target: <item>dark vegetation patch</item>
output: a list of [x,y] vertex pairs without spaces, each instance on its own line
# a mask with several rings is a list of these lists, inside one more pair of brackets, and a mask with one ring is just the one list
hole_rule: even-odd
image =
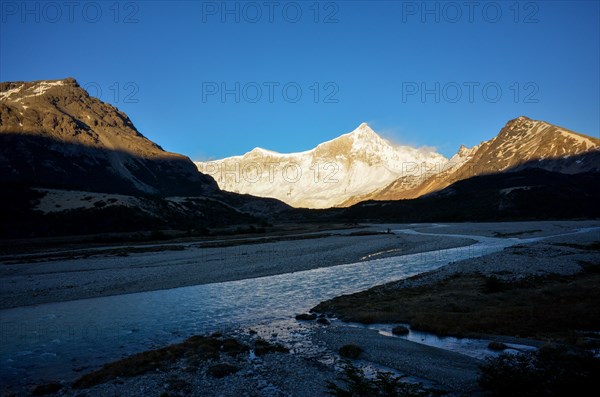
[[233,374],[239,371],[239,367],[230,364],[224,363],[220,363],[212,366],[208,368],[208,374],[216,378],[222,378]]
[[[221,333],[215,333],[210,336],[193,336],[181,343],[168,346],[164,348],[139,353],[115,362],[104,365],[101,369],[87,374],[78,379],[72,386],[76,389],[85,389],[120,377],[133,377],[165,369],[176,361],[184,358],[190,368],[197,368],[202,361],[217,360],[224,354],[234,356],[249,353],[249,347],[235,339],[223,337]],[[255,355],[261,355],[278,352],[287,353],[288,349],[282,345],[270,343],[259,338],[255,343]],[[208,368],[208,373],[212,376],[220,378],[236,372],[240,369],[227,363],[218,363]],[[170,379],[169,386],[170,390],[180,389],[179,386],[183,387],[185,382],[177,379]],[[175,385],[179,385],[176,389]]]
[[245,245],[260,244],[277,242],[284,241],[309,240],[314,239],[324,238],[334,236],[334,234],[330,233],[321,233],[317,234],[296,235],[290,236],[269,236],[262,238],[254,238],[245,240],[241,240],[237,239],[233,241],[225,241],[202,243],[201,246],[203,248],[218,248],[241,245]]
[[584,250],[593,251],[600,251],[600,241],[595,241],[595,242],[588,244],[566,243],[558,243],[552,244],[556,246],[566,247]]
[[188,395],[192,392],[192,385],[187,381],[183,379],[176,377],[170,377],[167,382],[167,390],[174,393],[167,393],[167,395],[172,395],[175,393],[182,393]]
[[494,341],[490,341],[492,342],[489,342],[488,347],[491,350],[498,351],[502,351],[507,349],[508,347],[507,345],[501,342]]
[[57,383],[49,383],[47,384],[43,384],[34,386],[31,390],[31,395],[34,396],[43,396],[52,394],[56,393],[62,389],[63,387],[61,384]]
[[179,359],[186,357],[190,365],[194,365],[198,360],[215,359],[219,358],[223,345],[223,340],[216,338],[200,336],[194,336],[181,343],[168,346],[160,349],[152,350],[136,354],[115,362],[104,365],[101,369],[87,374],[78,379],[73,385],[74,388],[79,389],[86,388],[109,381],[118,377],[133,377],[158,370],[163,370],[169,365]]
[[484,276],[484,283],[482,288],[482,292],[487,293],[496,293],[504,291],[510,289],[510,283],[503,281],[494,275]]
[[403,326],[397,326],[392,329],[392,334],[397,335],[404,336],[402,335],[407,335],[409,334],[409,330],[407,327]]
[[355,359],[359,357],[363,350],[360,346],[352,344],[348,344],[343,346],[339,349],[339,354],[343,357],[351,359]]
[[585,271],[573,276],[558,276],[534,277],[525,280],[508,282],[476,274],[457,275],[432,284],[405,288],[377,287],[358,293],[338,297],[320,304],[312,310],[333,315],[344,321],[371,323],[409,323],[412,329],[427,331],[440,335],[473,336],[492,334],[539,338],[554,338],[558,340],[573,339],[573,335],[581,331],[597,331],[600,327],[600,274],[596,272]]
[[501,237],[499,238],[512,237],[521,236],[521,235],[534,233],[543,231],[540,229],[532,229],[534,230],[529,230],[513,232],[505,232],[507,233],[500,232],[496,232],[494,233],[494,237]]
[[299,321],[312,321],[316,319],[317,317],[317,315],[313,313],[303,313],[295,316],[295,319]]
[[595,262],[585,261],[578,261],[578,263],[582,268],[585,272],[592,273],[600,273],[600,260]]
[[157,245],[155,246],[125,247],[121,248],[98,249],[92,250],[74,251],[67,253],[62,252],[56,253],[44,253],[28,255],[27,257],[15,256],[3,256],[1,261],[5,264],[14,264],[31,263],[51,261],[57,261],[79,259],[102,256],[118,256],[123,257],[138,253],[164,252],[171,251],[182,251],[187,248],[183,245]]
[[363,236],[382,235],[387,235],[391,233],[392,232],[388,232],[374,231],[365,230],[363,231],[358,231],[349,233],[348,236]]
[[261,356],[270,353],[277,353],[275,352],[284,353],[288,353],[289,349],[284,346],[280,344],[273,344],[266,341],[262,339],[256,339],[254,346],[254,351],[257,356]]
[[424,388],[421,384],[406,382],[403,376],[395,376],[390,373],[378,371],[374,378],[368,378],[362,370],[348,363],[345,367],[339,383],[343,383],[343,387],[333,382],[327,382],[326,386],[328,395],[339,397],[425,397],[438,396],[446,394],[440,391]]
[[592,391],[597,389],[597,377],[600,372],[600,359],[596,358],[589,352],[546,346],[535,352],[516,354],[502,354],[498,357],[489,359],[480,367],[481,371],[479,381],[481,388],[493,397],[509,396],[522,397],[547,396],[590,396],[596,394]]
[[[78,389],[88,388],[121,377],[132,377],[166,369],[177,360],[185,359],[189,367],[197,368],[201,362],[212,360],[218,360],[223,353],[232,357],[249,352],[249,347],[233,338],[225,338],[218,334],[214,334],[210,336],[193,336],[181,343],[172,345],[159,349],[142,352],[112,363],[106,364],[100,369],[85,375],[74,382],[73,388]],[[261,355],[277,352],[289,352],[283,345],[271,344],[263,340],[257,340],[255,344],[256,354]],[[209,374],[218,378],[237,372],[238,368],[225,363],[218,363],[209,368]]]

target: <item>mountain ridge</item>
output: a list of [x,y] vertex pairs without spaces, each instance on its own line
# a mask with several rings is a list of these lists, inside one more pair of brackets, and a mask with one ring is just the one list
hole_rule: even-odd
[[[406,188],[402,177],[382,188],[365,195],[355,197],[343,203],[344,207],[368,200],[391,200],[414,199],[441,190],[455,182],[477,176],[506,171],[518,171],[525,167],[529,168],[533,167],[570,174],[600,171],[600,167],[594,154],[600,152],[600,139],[590,137],[544,121],[534,120],[523,115],[509,121],[496,136],[471,148],[462,145],[455,156],[450,159],[443,170],[425,178],[416,186]],[[572,161],[568,159],[586,153],[591,154]]]
[[1,177],[5,180],[28,180],[42,186],[49,180],[62,180],[65,185],[78,189],[94,187],[85,180],[86,170],[91,169],[98,173],[98,179],[105,179],[102,190],[115,186],[113,193],[135,193],[162,195],[209,194],[217,191],[217,185],[211,178],[198,172],[189,158],[179,154],[167,152],[139,132],[127,115],[115,107],[89,95],[72,77],[61,80],[43,80],[32,82],[5,82],[0,84],[0,138],[3,142],[2,156],[0,160],[9,172]]
[[117,108],[89,95],[73,78],[58,80],[41,80],[33,82],[0,82],[0,166],[3,171],[0,175],[0,184],[6,191],[0,198],[0,236],[16,237],[172,228],[188,230],[263,222],[289,207],[280,201],[221,191],[211,177],[200,173],[192,161],[184,155],[165,151],[138,131],[128,116]]

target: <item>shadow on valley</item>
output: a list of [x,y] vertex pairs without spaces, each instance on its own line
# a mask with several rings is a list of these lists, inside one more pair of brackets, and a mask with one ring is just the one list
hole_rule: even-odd
[[3,132],[0,136],[0,164],[4,170],[0,176],[0,184],[17,183],[23,185],[48,188],[134,195],[171,196],[194,196],[211,194],[218,191],[216,183],[211,177],[198,172],[196,167],[186,156],[170,156],[146,158],[124,151],[108,149],[61,141],[37,135],[32,132]]
[[[184,231],[190,236],[200,236],[209,234],[208,228],[234,225],[264,225],[266,221],[259,217],[238,211],[219,201],[195,197],[186,198],[182,203],[174,203],[159,197],[146,196],[138,199],[142,208],[125,205],[107,205],[106,201],[93,199],[92,207],[45,213],[34,208],[46,194],[23,185],[10,185],[0,200],[1,210],[0,237],[7,238],[38,237],[85,234],[151,231],[150,235],[142,239],[161,240],[169,236],[161,231],[172,230]],[[247,228],[237,229],[242,231],[253,230]]]
[[[122,151],[103,149],[60,141],[30,134],[2,133],[0,137],[0,165],[3,170],[0,177],[3,193],[0,199],[0,238],[13,238],[137,231],[184,230],[193,235],[205,235],[206,228],[241,225],[264,225],[269,215],[290,208],[278,200],[221,191],[212,178],[199,172],[191,160],[183,156],[159,158],[146,158]],[[39,209],[40,202],[55,192],[46,189],[56,189],[58,197],[50,208]],[[80,203],[65,208],[60,200]]]

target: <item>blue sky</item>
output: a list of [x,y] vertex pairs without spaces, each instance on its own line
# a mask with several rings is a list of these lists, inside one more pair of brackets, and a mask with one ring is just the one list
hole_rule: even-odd
[[600,130],[600,10],[598,1],[479,2],[471,8],[463,2],[360,1],[314,2],[186,2],[136,1],[76,2],[75,7],[59,3],[1,1],[0,50],[0,81],[54,79],[73,76],[93,94],[125,111],[143,134],[171,151],[182,153],[194,159],[219,158],[246,152],[257,146],[283,152],[307,150],[319,143],[350,131],[364,121],[386,137],[404,144],[434,146],[449,157],[463,144],[470,146],[493,137],[508,120],[521,115],[545,120],[597,138]]

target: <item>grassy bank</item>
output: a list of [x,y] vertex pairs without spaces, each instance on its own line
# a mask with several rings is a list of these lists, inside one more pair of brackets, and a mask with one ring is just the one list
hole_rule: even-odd
[[432,332],[439,335],[472,336],[491,334],[577,342],[574,338],[583,331],[598,331],[600,327],[600,263],[582,263],[584,270],[576,275],[568,276],[553,275],[542,277],[532,277],[517,281],[504,281],[493,276],[485,276],[481,274],[461,274],[430,284],[411,287],[393,288],[389,286],[379,286],[356,294],[341,296],[320,304],[312,310],[334,315],[344,321],[367,323],[408,323],[414,329]]

